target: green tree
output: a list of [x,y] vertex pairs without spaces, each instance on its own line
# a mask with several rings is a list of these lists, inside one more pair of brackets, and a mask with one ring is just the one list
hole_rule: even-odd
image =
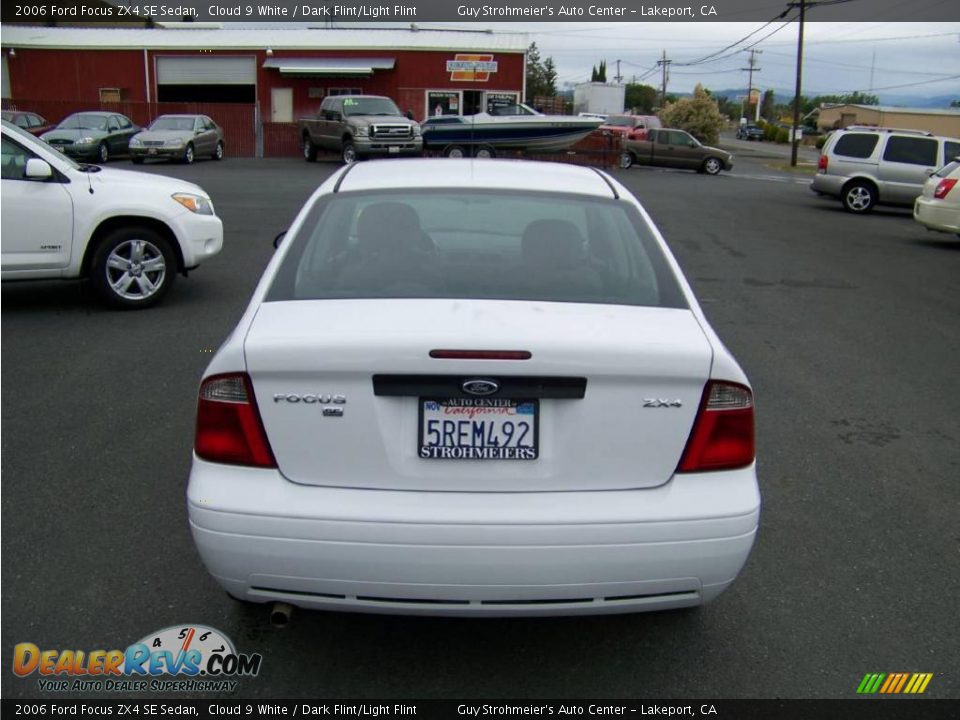
[[557,92],[557,73],[555,64],[551,57],[543,59],[534,41],[529,47],[527,51],[526,80],[526,102],[532,102],[536,96],[554,96]]
[[606,60],[601,61],[597,71],[597,81],[605,83],[607,81],[606,70]]
[[769,89],[764,92],[761,103],[760,115],[768,121],[773,122],[777,121],[778,115],[775,104],[775,95],[774,91]]
[[625,107],[632,108],[634,112],[641,114],[647,114],[652,113],[658,102],[658,91],[654,87],[644,84],[627,84],[625,87]]
[[954,100],[950,103],[950,107],[960,107],[960,99],[956,99],[958,100]]
[[544,61],[542,66],[543,72],[543,95],[552,96],[556,95],[557,91],[557,71],[552,57],[547,57]]
[[669,102],[659,113],[659,117],[664,127],[681,129],[685,130],[702,142],[709,144],[716,143],[719,138],[719,133],[726,125],[727,121],[719,111],[718,104],[699,83],[695,88],[692,97],[679,99],[675,102]]

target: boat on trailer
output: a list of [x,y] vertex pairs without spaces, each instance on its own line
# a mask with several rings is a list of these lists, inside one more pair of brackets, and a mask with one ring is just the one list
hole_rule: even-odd
[[485,112],[467,116],[451,115],[430,117],[421,124],[425,150],[442,152],[446,157],[493,157],[499,152],[519,151],[542,152],[558,152],[566,150],[598,128],[604,122],[597,118],[542,114],[523,104],[517,104],[494,109],[493,114]]

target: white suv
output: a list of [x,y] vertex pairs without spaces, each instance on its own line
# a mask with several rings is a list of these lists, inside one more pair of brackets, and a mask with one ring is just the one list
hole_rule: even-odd
[[960,154],[960,139],[940,137],[921,131],[859,126],[852,126],[831,134],[823,148],[817,172],[810,187],[816,193],[840,198],[845,208],[852,213],[868,213],[878,203],[911,206],[917,196],[921,194],[924,183],[931,174]]
[[184,274],[221,250],[224,232],[208,195],[199,186],[179,179],[77,163],[5,120],[2,129],[2,281],[89,277],[97,293],[108,303],[121,308],[142,308],[155,304],[165,294],[178,271]]

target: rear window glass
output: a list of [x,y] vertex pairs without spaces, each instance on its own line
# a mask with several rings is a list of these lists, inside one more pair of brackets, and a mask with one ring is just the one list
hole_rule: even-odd
[[891,136],[888,140],[883,156],[886,161],[928,166],[938,166],[938,143],[936,139]]
[[946,177],[956,170],[960,169],[960,160],[955,160],[955,161],[948,163],[943,167],[934,174],[938,177]]
[[295,238],[267,296],[267,300],[366,298],[447,298],[525,300],[653,306],[683,308],[687,305],[672,271],[647,225],[631,206],[624,202],[553,194],[482,192],[472,190],[443,192],[339,193],[314,207]]
[[834,155],[864,159],[870,157],[876,146],[879,138],[876,134],[860,133],[852,133],[850,134],[843,134],[838,140],[833,150]]

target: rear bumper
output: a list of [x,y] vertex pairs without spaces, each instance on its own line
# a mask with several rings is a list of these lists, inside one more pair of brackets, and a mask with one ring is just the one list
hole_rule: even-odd
[[659,488],[628,491],[540,493],[502,493],[410,492],[317,487],[293,484],[274,471],[216,465],[194,458],[188,491],[190,524],[194,540],[208,570],[231,595],[254,602],[283,601],[303,607],[382,613],[473,615],[553,615],[618,613],[692,606],[714,599],[733,581],[749,555],[757,529],[760,503],[754,467],[727,472],[679,476]]
[[830,175],[823,173],[817,173],[814,176],[809,189],[815,192],[836,197],[840,197],[844,185],[849,178],[844,176]]
[[950,233],[960,233],[960,208],[946,206],[942,201],[927,198],[920,196],[915,200],[913,213],[915,220],[930,229]]

